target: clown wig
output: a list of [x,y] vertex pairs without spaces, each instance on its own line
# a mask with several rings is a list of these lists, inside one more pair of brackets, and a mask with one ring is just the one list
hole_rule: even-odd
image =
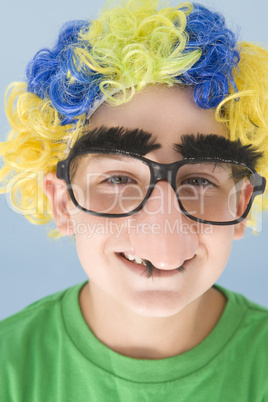
[[[31,222],[39,224],[47,223],[53,217],[41,184],[43,177],[47,172],[55,172],[58,161],[65,159],[67,151],[83,133],[83,129],[100,103],[104,101],[116,105],[129,101],[135,93],[148,85],[158,84],[191,86],[194,90],[194,100],[199,107],[204,109],[215,108],[215,118],[227,126],[231,142],[238,139],[245,145],[252,144],[264,155],[258,161],[257,170],[268,179],[268,52],[253,44],[236,41],[235,35],[226,27],[224,18],[199,4],[183,3],[175,7],[159,7],[158,0],[130,0],[104,8],[99,18],[92,21],[72,21],[64,25],[54,48],[40,50],[27,65],[26,82],[15,82],[7,89],[6,112],[12,128],[7,141],[0,144],[0,151],[4,164],[0,172],[1,192],[10,191],[13,202]],[[254,227],[256,213],[263,208],[268,209],[267,190],[263,198],[257,197],[248,223]]]

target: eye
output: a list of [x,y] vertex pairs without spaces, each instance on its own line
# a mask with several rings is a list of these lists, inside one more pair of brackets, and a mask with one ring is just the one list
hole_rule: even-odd
[[213,184],[208,180],[202,177],[192,177],[194,178],[189,178],[183,181],[182,184],[186,184],[198,187],[205,186],[213,186]]
[[132,181],[128,176],[120,175],[115,175],[113,176],[112,176],[106,180],[108,182],[115,185],[119,185],[133,183],[133,179]]

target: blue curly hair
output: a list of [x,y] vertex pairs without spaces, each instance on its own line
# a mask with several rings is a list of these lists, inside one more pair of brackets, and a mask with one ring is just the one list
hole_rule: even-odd
[[[91,27],[90,23],[86,21],[72,21],[63,26],[56,45],[52,50],[43,49],[38,52],[28,65],[26,73],[29,92],[33,93],[42,99],[49,98],[53,106],[62,116],[61,124],[70,124],[77,117],[88,112],[96,98],[101,97],[100,82],[112,78],[107,74],[102,74],[79,58],[77,50],[82,49],[90,54],[96,43],[92,43],[86,39]],[[176,30],[181,30],[183,12],[186,17],[186,23],[184,34],[186,38],[185,45],[176,55],[179,63],[179,59],[188,58],[189,62],[189,68],[182,68],[178,65],[177,75],[172,74],[174,82],[194,86],[194,98],[197,105],[201,108],[215,108],[229,94],[229,83],[237,90],[232,73],[233,68],[237,66],[239,57],[235,35],[226,27],[224,18],[220,14],[212,12],[200,4],[193,4],[191,12],[185,7],[178,9],[180,14],[172,21],[173,25],[167,35]],[[182,41],[176,39],[172,45],[171,54],[176,52]],[[111,37],[110,45],[114,46],[115,52],[118,42]],[[136,47],[146,39],[141,35],[140,40],[135,39]],[[105,58],[103,57],[100,71],[105,67]],[[130,38],[129,43],[125,40],[125,47],[134,40]],[[109,25],[105,34],[109,35]]]

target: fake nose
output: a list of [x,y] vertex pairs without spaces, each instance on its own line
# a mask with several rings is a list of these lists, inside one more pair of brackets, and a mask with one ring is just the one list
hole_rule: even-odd
[[160,181],[156,185],[149,199],[141,211],[130,218],[131,229],[129,232],[131,246],[134,250],[136,255],[151,262],[156,268],[169,270],[179,268],[185,261],[194,257],[198,246],[198,237],[196,231],[196,227],[194,231],[194,222],[182,214],[175,194],[170,184],[164,181]]

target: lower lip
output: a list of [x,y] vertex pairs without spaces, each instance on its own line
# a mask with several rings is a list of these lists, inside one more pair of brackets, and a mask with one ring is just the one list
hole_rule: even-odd
[[[152,276],[148,278],[146,271],[146,267],[143,265],[134,263],[128,260],[119,254],[117,254],[118,258],[124,263],[126,268],[132,272],[140,276],[143,276],[149,279],[150,278],[158,278],[173,277],[177,276],[181,274],[181,272],[177,270],[163,270],[159,269],[158,268],[156,272],[153,272]],[[183,264],[184,266],[187,262]]]

